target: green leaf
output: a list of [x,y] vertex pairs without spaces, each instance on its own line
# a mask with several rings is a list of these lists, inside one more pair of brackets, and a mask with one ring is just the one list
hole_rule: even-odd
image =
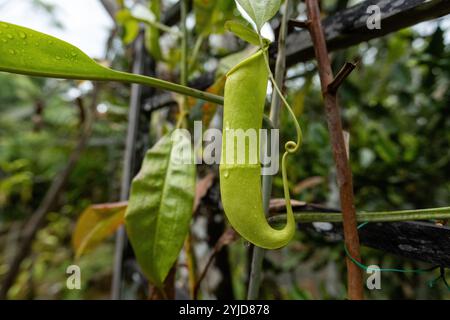
[[[147,26],[145,34],[145,44],[148,51],[156,60],[162,60],[163,56],[160,45],[160,39],[161,33],[159,29],[153,26]],[[159,21],[161,17],[161,0],[152,0],[150,4],[149,12],[154,15],[156,20]]]
[[259,31],[265,23],[275,16],[281,6],[281,0],[257,0],[259,1],[251,0],[236,0],[245,11],[255,23],[258,30]]
[[196,23],[195,28],[197,33],[205,36],[211,34],[216,34],[224,32],[224,22],[232,18],[233,18],[233,14],[236,7],[234,1],[226,0],[194,0],[193,8],[194,10]]
[[55,78],[103,81],[115,81],[141,84],[206,100],[221,104],[223,99],[198,90],[154,78],[112,70],[97,63],[76,47],[68,43],[48,35],[30,29],[0,21],[0,44],[0,70],[12,73]]
[[127,232],[138,261],[144,273],[154,285],[161,286],[178,257],[188,232],[191,219],[195,192],[195,181],[196,175],[190,139],[186,135],[180,134],[178,129],[174,134],[163,137],[146,155],[140,172],[133,180],[128,208],[126,215],[126,222]]
[[2,44],[0,47],[0,70],[14,73],[18,73],[32,75],[80,79],[87,78],[107,78],[115,74],[108,69],[98,64],[77,48],[65,42],[52,37],[23,27],[1,22],[0,25],[0,31],[2,31]]
[[[243,40],[251,44],[259,47],[260,45],[259,36],[253,29],[246,25],[238,21],[227,21],[225,25],[226,30],[230,31]],[[263,41],[263,45],[268,45],[270,42],[270,40],[264,38]]]
[[93,249],[104,240],[115,232],[124,222],[124,214],[128,204],[125,202],[121,203],[94,205],[89,207],[82,213],[77,222],[72,238],[72,245],[77,259],[87,252]]
[[381,132],[381,130],[380,129],[379,135],[375,137],[376,144],[375,142],[374,148],[378,155],[386,162],[391,164],[395,162],[399,155],[399,150],[396,144],[385,134]]
[[119,10],[116,14],[116,21],[121,25],[122,25],[125,31],[123,38],[124,43],[127,45],[131,44],[137,37],[139,33],[139,22],[135,19],[133,17],[128,9],[121,9],[123,10]]

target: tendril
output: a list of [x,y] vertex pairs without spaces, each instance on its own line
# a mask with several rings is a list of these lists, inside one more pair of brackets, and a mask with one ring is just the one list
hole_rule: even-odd
[[287,225],[295,225],[295,221],[291,204],[288,176],[287,175],[287,158],[289,154],[293,154],[297,153],[300,149],[302,145],[303,141],[303,135],[301,127],[290,104],[287,101],[282,92],[277,84],[273,74],[271,70],[267,53],[267,46],[264,46],[263,41],[261,35],[259,35],[260,46],[263,53],[265,64],[268,71],[271,82],[276,93],[279,97],[287,109],[290,115],[294,121],[295,126],[297,135],[297,141],[288,141],[285,145],[285,152],[282,158],[282,175],[284,194],[286,204],[287,214]]

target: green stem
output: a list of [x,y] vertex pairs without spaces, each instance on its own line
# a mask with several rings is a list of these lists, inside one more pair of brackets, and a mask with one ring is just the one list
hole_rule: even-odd
[[100,78],[93,78],[88,80],[112,80],[122,82],[135,83],[153,87],[159,89],[166,90],[181,94],[186,96],[190,96],[199,99],[217,104],[222,105],[224,101],[222,96],[220,96],[185,86],[178,84],[173,83],[155,78],[134,74],[127,73],[123,72],[115,71],[114,72],[117,76],[111,76],[106,79]]
[[[450,207],[444,207],[442,208],[437,208],[413,210],[392,211],[372,212],[363,212],[357,213],[357,222],[389,222],[412,221],[425,220],[446,219],[450,219]],[[305,223],[318,222],[325,222],[338,223],[343,221],[341,213],[306,212],[302,213],[294,213],[295,221]],[[281,214],[269,218],[269,222],[276,224],[286,222],[286,214]]]
[[[261,280],[262,268],[263,261],[265,250],[262,248],[254,246],[251,265],[249,286],[247,296],[248,301],[258,298]],[[279,41],[279,49],[276,70],[275,69],[277,79],[282,85],[285,71],[285,39],[286,35],[289,6],[289,0],[285,2],[286,10],[281,25]],[[266,215],[268,214],[272,187],[273,177],[269,175],[264,175],[262,179],[263,207]],[[273,127],[278,127],[280,106],[280,95],[273,93],[270,115],[270,119]],[[268,58],[266,54],[264,54],[264,59],[274,86],[278,87],[270,69]],[[259,38],[261,50],[265,51],[263,40],[260,34]]]
[[[188,80],[188,32],[186,22],[187,21],[188,7],[187,0],[181,0],[181,28],[182,32],[181,43],[181,53],[180,84],[183,86],[187,86]],[[183,95],[183,98],[180,104],[180,113],[177,128],[186,127],[186,121],[185,121],[187,113],[188,103],[187,97]]]
[[136,21],[138,21],[148,25],[149,26],[160,30],[161,31],[175,35],[179,37],[182,37],[182,33],[176,31],[170,27],[163,24],[159,22],[150,20],[137,18],[135,16]]
[[205,39],[205,36],[202,34],[200,34],[197,39],[193,50],[192,53],[192,55],[190,59],[189,67],[189,71],[191,71],[193,69],[199,53],[203,43]]

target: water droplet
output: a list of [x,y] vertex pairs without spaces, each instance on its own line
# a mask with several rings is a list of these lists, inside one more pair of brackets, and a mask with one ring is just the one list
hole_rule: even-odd
[[71,56],[75,58],[76,57],[79,55],[75,52],[73,52],[72,51]]
[[9,34],[6,36],[10,39],[14,39],[14,37],[10,34]]
[[229,177],[229,171],[225,171],[224,173],[224,177],[227,178]]
[[53,43],[52,39],[51,41],[50,39],[48,42],[49,45],[52,45]]
[[61,60],[62,58],[60,56],[56,56],[56,60]]
[[21,39],[26,39],[27,37],[27,35],[23,32],[19,32],[19,35]]
[[11,49],[10,51],[9,49],[9,53],[13,55],[17,54],[16,53],[16,51]]

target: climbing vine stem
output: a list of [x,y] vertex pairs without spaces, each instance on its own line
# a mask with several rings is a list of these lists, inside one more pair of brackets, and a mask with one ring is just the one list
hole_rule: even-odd
[[[261,35],[258,31],[260,46],[264,54],[265,65],[268,70],[269,76],[275,90],[273,94],[271,107],[270,118],[273,127],[277,127],[279,120],[280,99],[290,108],[277,83],[282,84],[284,80],[285,66],[285,40],[287,32],[287,24],[290,7],[290,1],[286,0],[285,5],[285,11],[283,15],[279,36],[278,54],[276,68],[276,80],[270,69],[269,60],[267,54],[267,49]],[[262,264],[265,250],[254,246],[253,251],[249,285],[247,299],[254,299],[258,298],[259,290],[261,280]],[[266,175],[262,178],[263,201],[264,208],[266,215],[268,212],[272,186],[272,176]],[[295,152],[300,146],[302,138],[301,128],[295,120],[297,132],[297,143],[293,142],[286,144],[286,149]],[[282,170],[283,174],[284,187],[286,202],[290,204],[289,189],[287,183],[286,170]],[[286,153],[283,157],[283,166],[285,167]],[[288,214],[288,217],[293,217],[293,214]],[[290,206],[290,213],[292,213]]]
[[[182,32],[181,43],[181,57],[180,80],[180,85],[187,87],[188,81],[189,64],[188,59],[188,38],[187,21],[188,7],[187,0],[181,0],[181,28]],[[177,124],[177,128],[186,127],[186,120],[188,105],[188,98],[184,94],[181,98],[179,119]]]

